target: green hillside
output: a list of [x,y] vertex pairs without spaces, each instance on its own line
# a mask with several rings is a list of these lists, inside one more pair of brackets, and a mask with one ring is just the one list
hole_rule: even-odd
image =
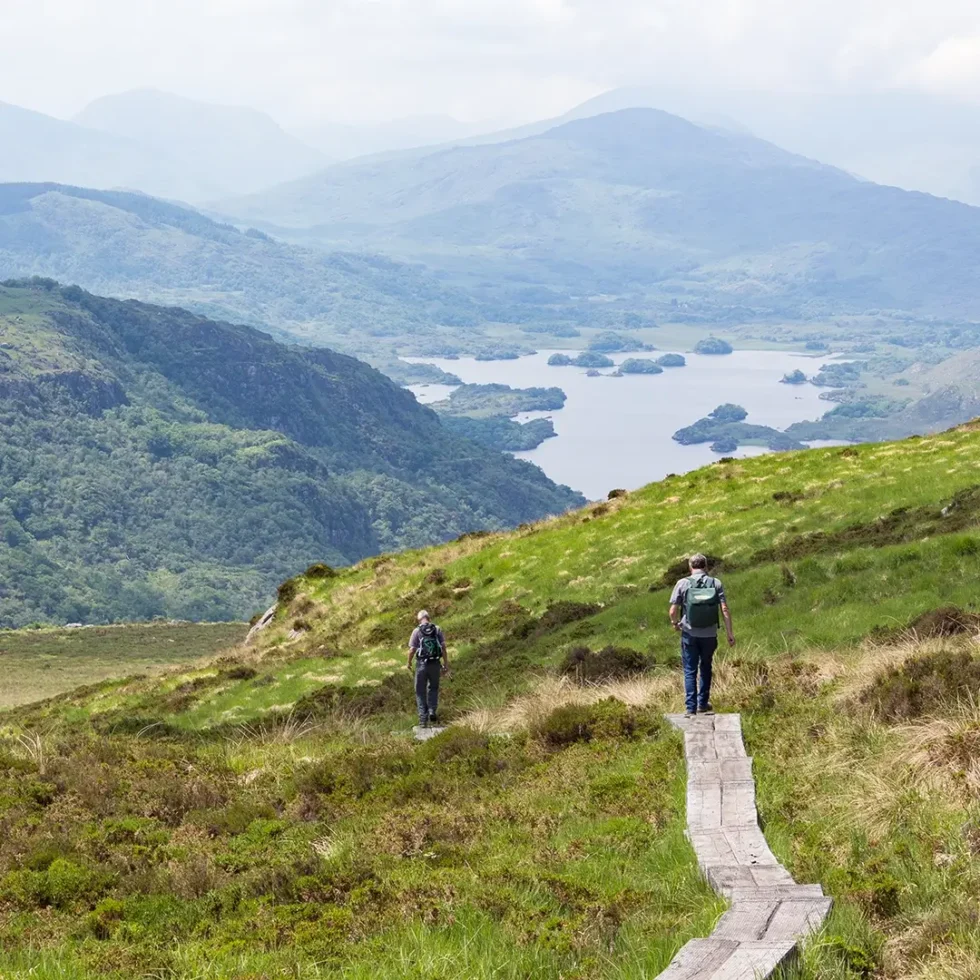
[[344,564],[387,549],[442,541],[467,531],[512,526],[581,503],[581,496],[554,485],[539,469],[453,435],[409,394],[363,363],[328,350],[281,345],[254,329],[207,320],[181,310],[108,300],[45,280],[0,285],[0,626],[173,617],[198,620],[244,619],[262,605],[296,560]]
[[[980,573],[980,425],[970,425],[934,437],[720,463],[515,532],[472,536],[435,548],[374,557],[334,575],[320,568],[282,583],[277,618],[248,648],[162,679],[124,680],[7,713],[0,752],[0,812],[8,831],[0,846],[0,972],[9,977],[116,977],[558,978],[635,980],[655,976],[689,937],[706,934],[723,907],[699,877],[684,833],[681,743],[660,716],[682,704],[676,636],[666,627],[667,592],[693,549],[707,551],[726,586],[740,643],[718,657],[715,707],[742,713],[748,752],[756,758],[760,814],[770,845],[797,880],[819,882],[835,899],[835,913],[785,980],[963,980],[980,972],[977,762],[980,610],[975,583]],[[454,666],[442,699],[449,730],[419,747],[408,738],[413,710],[403,648],[419,607],[430,608],[446,631]]]
[[765,316],[809,321],[821,316],[902,311],[922,321],[931,318],[977,320],[980,314],[973,287],[980,258],[980,211],[965,204],[869,183],[747,135],[701,127],[655,109],[630,109],[568,122],[533,136],[490,145],[448,148],[334,165],[315,175],[220,205],[225,214],[306,240],[382,251],[392,256],[418,258],[503,304],[530,300],[534,291],[543,309],[590,293],[647,315],[742,322]]
[[393,339],[422,335],[427,343],[436,343],[442,333],[453,336],[459,327],[475,328],[480,321],[474,302],[421,269],[377,256],[340,251],[329,254],[284,244],[253,230],[241,231],[184,207],[140,194],[34,183],[0,185],[0,279],[38,275],[76,284],[95,293],[183,307],[209,316],[273,328],[307,340],[341,343],[354,352],[389,348]]

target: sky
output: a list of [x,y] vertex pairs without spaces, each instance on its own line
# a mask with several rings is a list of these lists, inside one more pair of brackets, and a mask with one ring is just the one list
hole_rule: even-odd
[[980,104],[980,4],[973,0],[651,0],[0,0],[0,100],[67,118],[99,95],[149,86],[208,101],[255,106],[291,126],[321,121],[376,121],[418,114],[448,114],[465,121],[509,124],[553,116],[605,90],[624,85],[670,85],[676,87],[823,92],[915,89]]

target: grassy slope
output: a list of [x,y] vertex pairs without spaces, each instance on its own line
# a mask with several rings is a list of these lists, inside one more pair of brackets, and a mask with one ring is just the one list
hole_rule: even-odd
[[0,697],[0,709],[51,697],[123,674],[157,672],[162,669],[193,662],[239,644],[245,636],[246,626],[239,623],[152,623],[75,629],[44,629],[17,631],[0,631],[0,654],[4,675],[4,685]]
[[[744,712],[749,751],[757,758],[762,819],[775,850],[800,880],[823,882],[839,901],[833,919],[795,975],[810,978],[974,977],[980,964],[980,936],[976,927],[978,774],[973,754],[980,726],[975,707],[935,702],[898,716],[872,712],[862,695],[913,652],[932,658],[975,651],[964,638],[909,647],[898,631],[920,613],[951,603],[974,610],[980,549],[976,488],[980,428],[968,427],[932,438],[722,463],[585,511],[519,530],[366,561],[333,577],[291,580],[281,591],[284,610],[255,650],[158,681],[118,682],[9,715],[4,752],[3,818],[10,831],[0,849],[0,971],[12,976],[166,975],[172,976],[635,977],[654,975],[682,941],[708,929],[720,906],[699,881],[682,835],[682,770],[678,740],[657,719],[681,702],[675,637],[663,626],[671,566],[694,547],[722,558],[741,646],[720,658],[716,706]],[[413,712],[401,654],[415,610],[425,604],[447,630],[455,662],[442,713],[464,725],[415,750],[404,738]],[[642,678],[591,688],[555,681],[555,669],[570,646],[631,646],[655,664]]]

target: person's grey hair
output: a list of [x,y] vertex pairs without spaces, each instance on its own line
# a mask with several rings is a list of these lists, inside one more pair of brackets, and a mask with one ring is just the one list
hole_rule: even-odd
[[706,569],[708,564],[706,556],[699,553],[691,556],[689,560],[689,564],[692,569]]
[[418,612],[417,617],[418,621],[427,620],[430,618],[429,614],[426,610],[422,610]]

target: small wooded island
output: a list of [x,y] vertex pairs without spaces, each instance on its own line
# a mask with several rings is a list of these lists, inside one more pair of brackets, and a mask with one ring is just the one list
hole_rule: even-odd
[[550,356],[547,363],[550,366],[574,366],[588,368],[606,368],[615,366],[613,360],[604,354],[594,351],[584,351],[575,357],[562,353],[556,353]]
[[721,338],[713,337],[709,337],[703,339],[696,344],[693,352],[704,355],[725,355],[733,353],[733,348],[731,344]]
[[620,372],[625,375],[632,374],[662,374],[664,369],[653,360],[641,358],[629,358],[623,362],[619,369]]
[[803,444],[784,433],[769,426],[756,425],[745,422],[748,414],[743,406],[727,403],[719,406],[707,416],[690,425],[675,432],[672,438],[683,445],[711,443],[711,450],[723,454],[734,452],[741,445],[762,445],[772,450],[784,450],[804,448]]

